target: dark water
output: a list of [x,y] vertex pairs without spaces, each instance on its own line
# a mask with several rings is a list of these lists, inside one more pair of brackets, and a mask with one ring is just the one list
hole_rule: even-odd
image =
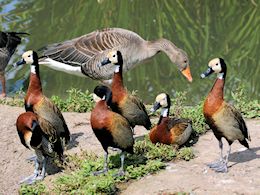
[[[178,71],[176,66],[172,64],[165,54],[159,54],[147,63],[140,65],[124,75],[125,83],[129,90],[138,90],[141,97],[147,102],[151,103],[157,94],[164,91],[174,95],[176,91],[187,91],[188,104],[195,104],[203,99],[212,86],[215,76],[202,80],[198,76],[206,69],[208,61],[216,56],[224,58],[228,66],[228,72],[226,86],[226,94],[229,99],[231,93],[242,83],[248,91],[248,95],[253,99],[260,99],[260,2],[251,0],[238,1],[234,0],[228,1],[224,0],[216,1],[206,0],[180,1],[166,0],[162,1],[148,0],[75,0],[18,0],[14,1],[8,0],[0,0],[0,30],[9,31],[21,31],[31,33],[29,37],[24,40],[13,60],[17,60],[24,51],[30,49],[38,49],[48,44],[66,40],[106,27],[119,27],[128,29],[136,32],[144,38],[150,40],[162,37],[169,39],[189,54],[194,81],[191,85]],[[41,76],[45,94],[49,96],[53,95],[66,96],[66,90],[72,87],[92,91],[97,82],[87,78],[82,78],[55,71],[46,67],[41,67]],[[9,94],[22,88],[27,90],[29,69],[27,65],[19,70],[13,70],[9,65],[8,70],[8,88]]]

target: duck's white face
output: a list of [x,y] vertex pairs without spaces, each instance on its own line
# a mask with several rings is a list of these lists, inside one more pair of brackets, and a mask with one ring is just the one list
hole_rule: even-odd
[[161,107],[167,107],[168,105],[167,99],[167,95],[164,93],[159,94],[156,98],[156,102],[160,104]]
[[22,55],[23,60],[27,63],[25,64],[32,64],[34,62],[33,57],[33,51],[31,50],[27,51]]
[[208,65],[211,69],[212,67],[212,70],[216,73],[220,73],[222,71],[221,62],[220,64],[220,59],[219,58],[215,58],[211,60]]
[[112,51],[110,52],[109,52],[107,56],[109,60],[112,64],[117,64],[118,62],[118,58],[117,51]]

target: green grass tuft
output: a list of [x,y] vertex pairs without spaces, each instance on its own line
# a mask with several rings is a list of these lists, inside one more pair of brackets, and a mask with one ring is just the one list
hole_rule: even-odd
[[22,191],[34,194],[42,189],[42,193],[51,194],[53,193],[60,194],[114,194],[119,190],[118,187],[122,182],[126,182],[129,180],[138,179],[146,175],[153,174],[166,167],[166,163],[175,159],[176,157],[187,160],[193,158],[192,150],[187,149],[180,149],[179,151],[172,146],[161,144],[152,144],[147,135],[142,141],[136,141],[134,148],[134,155],[127,154],[125,160],[125,175],[118,177],[113,176],[117,173],[120,166],[120,161],[119,154],[111,155],[109,157],[109,172],[105,175],[93,176],[92,172],[103,169],[103,158],[83,151],[81,154],[70,155],[66,157],[66,165],[64,165],[64,174],[55,180],[53,188],[48,190],[45,188],[39,188],[39,185],[44,186],[40,182],[30,186],[22,186]]

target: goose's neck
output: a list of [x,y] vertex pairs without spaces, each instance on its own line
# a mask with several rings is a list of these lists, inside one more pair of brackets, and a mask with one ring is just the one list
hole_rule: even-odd
[[162,38],[157,40],[148,42],[148,45],[150,49],[151,53],[152,56],[161,51],[165,53],[171,60],[173,62],[175,62],[177,57],[178,51],[179,53],[179,48],[175,46],[172,42],[166,39]]
[[164,118],[168,118],[169,114],[169,108],[162,108],[161,111],[160,120],[159,118],[158,125],[162,122],[163,117]]

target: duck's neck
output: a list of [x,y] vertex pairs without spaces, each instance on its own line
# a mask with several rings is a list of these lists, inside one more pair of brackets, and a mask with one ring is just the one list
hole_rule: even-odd
[[224,98],[224,88],[226,73],[219,73],[217,78],[209,94],[209,96],[212,96],[219,100],[222,100],[223,102]]
[[26,106],[35,105],[33,104],[37,103],[42,96],[42,89],[39,72],[39,68],[38,64],[34,65],[33,63],[31,66],[30,80],[29,85],[25,99]]
[[161,111],[160,120],[159,118],[158,125],[162,122],[163,117],[164,118],[168,118],[169,114],[169,112],[170,108],[162,108]]
[[122,71],[122,64],[121,66],[117,65],[116,66],[112,82],[112,90],[113,94],[112,96],[118,92],[122,93],[120,92],[123,90],[124,90],[123,78],[122,73],[123,69]]
[[151,57],[157,53],[161,51],[165,53],[171,60],[173,62],[175,62],[179,51],[180,49],[173,44],[172,42],[166,39],[164,39],[162,38],[157,40],[148,42],[148,47],[150,51],[149,56],[150,54],[150,58]]

